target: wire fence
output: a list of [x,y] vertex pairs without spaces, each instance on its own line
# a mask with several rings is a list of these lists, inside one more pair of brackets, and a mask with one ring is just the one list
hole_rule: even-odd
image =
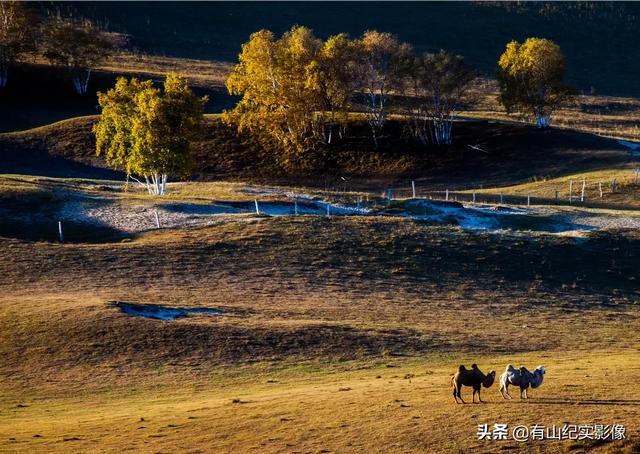
[[624,172],[604,178],[582,178],[570,179],[560,182],[542,181],[532,182],[533,188],[529,191],[521,189],[514,193],[507,188],[502,193],[499,188],[490,192],[484,189],[449,190],[431,190],[419,188],[419,183],[412,181],[407,186],[396,186],[355,196],[344,194],[348,200],[342,197],[344,202],[351,203],[351,197],[368,205],[372,203],[376,204],[409,199],[429,199],[443,201],[496,205],[537,206],[545,205],[550,206],[595,206],[610,204],[612,195],[627,192],[631,189],[639,187],[640,183],[640,167],[628,172]]

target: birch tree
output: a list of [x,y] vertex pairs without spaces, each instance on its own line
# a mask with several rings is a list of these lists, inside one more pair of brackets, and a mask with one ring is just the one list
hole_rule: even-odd
[[109,56],[115,47],[115,41],[112,36],[98,29],[93,23],[86,19],[78,22],[60,17],[53,17],[46,28],[44,40],[45,44],[44,55],[52,64],[65,68],[69,72],[76,91],[80,95],[86,94],[92,70]]
[[36,22],[34,17],[25,7],[25,3],[14,1],[0,1],[0,88],[7,85],[9,68],[26,55],[36,50]]
[[414,100],[409,115],[411,127],[415,137],[424,144],[447,145],[452,144],[452,132],[454,115],[462,103],[470,100],[472,85],[477,76],[476,71],[464,62],[463,57],[441,50],[438,54],[425,53],[414,60],[408,79],[409,91]]
[[357,87],[357,82],[354,76],[354,62],[356,51],[354,44],[344,32],[330,37],[323,43],[315,61],[307,68],[310,86],[315,89],[317,98],[320,132],[325,143],[332,143],[334,129],[338,128],[338,133],[342,137],[353,95]]
[[529,38],[521,44],[516,41],[510,41],[500,58],[497,74],[500,90],[499,99],[508,112],[519,111],[524,112],[533,116],[539,128],[546,128],[550,127],[553,111],[572,98],[573,90],[564,84],[565,68],[565,58],[559,46],[550,40],[538,38]]
[[158,195],[165,195],[168,175],[186,176],[192,167],[191,143],[199,136],[203,117],[202,111],[207,98],[198,98],[193,94],[184,78],[174,74],[168,74],[165,80],[163,89],[154,88],[151,81],[140,82],[135,79],[128,81],[123,78],[119,79],[114,88],[105,93],[98,93],[99,103],[103,110],[100,121],[94,126],[98,155],[104,155],[110,165],[126,169],[127,175],[136,174],[144,177],[149,194]]
[[354,77],[359,84],[357,88],[358,93],[362,99],[365,110],[365,114],[371,130],[374,146],[378,148],[378,135],[386,123],[388,112],[387,103],[391,92],[402,86],[403,73],[410,61],[411,49],[409,44],[400,42],[397,37],[389,33],[383,33],[375,31],[368,31],[356,42],[357,53]]
[[249,132],[276,142],[284,151],[280,157],[281,163],[286,167],[296,165],[301,155],[314,148],[318,141],[317,112],[319,106],[316,88],[311,80],[322,43],[309,28],[296,26],[277,39],[269,30],[262,30],[251,35],[249,41],[243,45],[238,64],[233,69],[226,83],[229,93],[242,97],[233,110],[225,113],[225,120],[237,126],[240,132]]

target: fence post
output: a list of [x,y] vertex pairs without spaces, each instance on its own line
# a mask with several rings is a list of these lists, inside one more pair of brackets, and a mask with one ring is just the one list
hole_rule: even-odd
[[504,197],[503,193],[500,193],[500,197],[499,198],[500,202],[499,202],[501,206],[504,202]]
[[329,203],[327,203],[326,208],[326,215],[329,216],[330,216],[330,207]]
[[359,193],[357,196],[357,208],[360,209],[361,205],[361,197]]
[[614,193],[616,191],[617,179],[618,178],[614,178],[612,181],[611,186],[611,193]]
[[298,200],[294,199],[294,215],[298,216],[298,206],[297,201]]
[[572,204],[572,180],[570,180],[569,191],[569,204]]
[[448,201],[449,199],[449,192],[448,187],[445,192],[445,201]]
[[585,194],[586,183],[586,179],[587,178],[583,177],[582,186],[580,202],[584,202]]
[[60,242],[63,243],[64,241],[63,236],[62,225],[61,221],[58,221],[58,229]]
[[476,194],[474,191],[472,194],[472,203],[474,203],[475,205],[476,201]]
[[257,199],[254,199],[255,205],[255,210],[257,215],[260,215],[259,206]]
[[160,229],[161,227],[159,217],[157,210],[154,211],[154,212],[157,228]]
[[555,205],[558,205],[559,199],[559,191],[557,190],[555,190]]
[[416,191],[415,182],[413,179],[411,183],[412,185],[412,198],[416,199]]
[[530,194],[527,194],[527,207],[530,207]]

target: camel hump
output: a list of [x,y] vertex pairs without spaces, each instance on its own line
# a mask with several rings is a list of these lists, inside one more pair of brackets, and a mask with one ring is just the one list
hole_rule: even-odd
[[506,367],[506,371],[509,371],[514,369],[514,366],[512,364],[508,364]]
[[471,365],[471,368],[475,370],[479,369],[478,368],[477,363],[476,365],[475,363]]
[[466,369],[464,365],[460,365],[458,368],[458,372],[462,372],[466,371]]

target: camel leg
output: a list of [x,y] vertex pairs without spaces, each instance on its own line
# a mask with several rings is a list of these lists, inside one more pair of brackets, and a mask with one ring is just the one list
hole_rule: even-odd
[[528,388],[525,388],[525,392],[524,390],[525,395],[525,399],[529,399],[528,392]]
[[457,392],[456,386],[454,384],[453,389],[453,396],[456,403],[459,404],[456,394]]
[[478,398],[480,403],[484,403],[483,402],[481,399],[481,394],[480,396],[481,390],[482,389],[478,389],[477,394],[478,394]]
[[[508,390],[509,386],[509,382],[508,381],[505,385],[504,389],[506,396],[506,398],[511,399],[512,399],[512,397],[509,393]],[[504,398],[504,395],[503,396]]]
[[472,403],[475,403],[475,399],[476,391],[477,390],[473,389],[472,396]]
[[458,389],[457,394],[457,396],[463,404],[467,404],[466,403],[463,399],[461,395],[461,390],[462,386],[461,385]]

